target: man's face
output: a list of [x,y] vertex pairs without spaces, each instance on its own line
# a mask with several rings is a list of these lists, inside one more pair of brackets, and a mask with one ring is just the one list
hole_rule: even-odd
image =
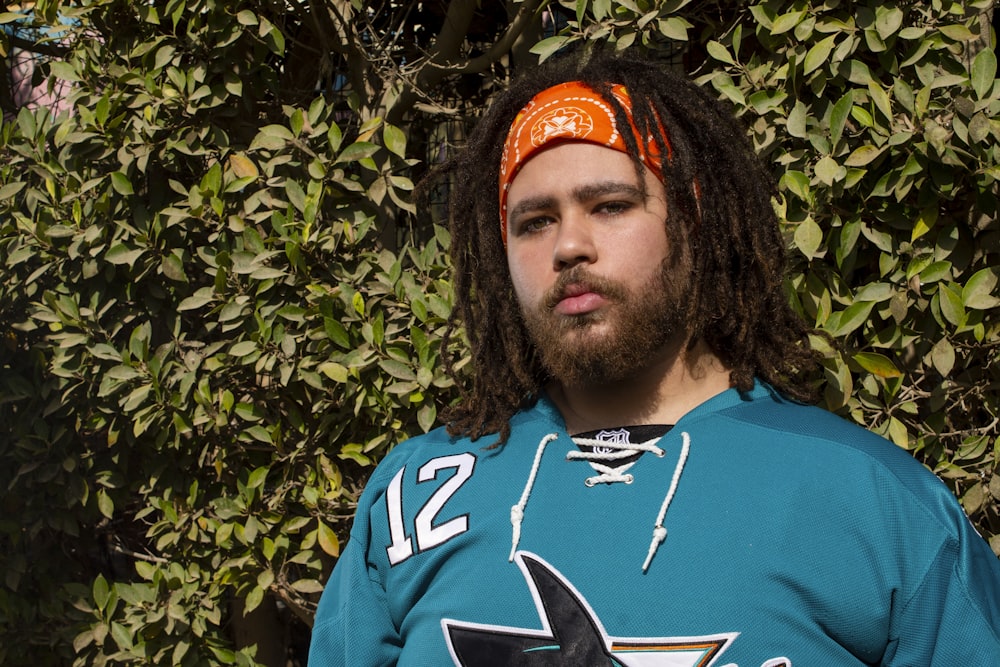
[[647,169],[644,195],[630,157],[619,151],[589,143],[567,142],[542,150],[521,167],[508,192],[508,264],[516,293],[530,333],[545,366],[554,378],[568,386],[599,385],[628,379],[667,353],[667,348],[683,331],[679,313],[685,278],[668,275],[664,262],[668,247],[665,223],[667,212],[663,185]]

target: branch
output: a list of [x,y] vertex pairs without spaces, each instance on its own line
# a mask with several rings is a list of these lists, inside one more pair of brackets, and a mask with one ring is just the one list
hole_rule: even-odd
[[[334,33],[340,41],[327,41],[330,50],[343,56],[347,67],[347,75],[351,88],[363,97],[367,96],[367,80],[364,72],[368,59],[359,48],[354,38],[356,34],[351,28],[356,21],[350,0],[334,0],[327,2],[320,0],[311,0],[309,4],[311,15],[317,28],[316,34]],[[327,8],[330,12],[324,15],[319,9]]]
[[56,58],[61,58],[66,56],[70,50],[68,46],[56,43],[39,43],[34,40],[23,38],[14,33],[8,36],[11,46],[34,54]]
[[161,564],[167,564],[171,561],[162,557],[137,552],[117,544],[109,544],[109,548],[114,552],[127,556],[134,559]]
[[280,584],[270,586],[270,588],[285,604],[293,613],[294,615],[311,628],[313,625],[315,609],[308,607],[301,602],[299,597],[288,591],[293,590],[282,575]]
[[479,73],[485,70],[513,48],[515,43],[529,25],[536,20],[548,3],[544,0],[529,0],[522,3],[520,8],[505,32],[501,37],[486,53],[466,63],[459,71],[463,73]]
[[395,103],[386,113],[388,122],[396,124],[413,108],[419,98],[430,99],[423,91],[434,89],[449,74],[475,74],[483,72],[509,52],[514,43],[547,4],[549,0],[525,0],[520,6],[514,18],[502,35],[484,54],[459,65],[453,61],[459,56],[459,49],[466,37],[473,13],[473,4],[464,0],[451,0],[445,21],[435,40],[434,48],[427,54],[426,61],[421,64],[415,78],[406,81]]

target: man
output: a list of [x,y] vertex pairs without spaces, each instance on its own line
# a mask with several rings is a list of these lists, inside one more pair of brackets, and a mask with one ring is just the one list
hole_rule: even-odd
[[352,534],[320,601],[309,665],[597,665],[656,666],[1000,665],[1000,565],[945,486],[904,451],[857,426],[799,401],[810,396],[815,357],[807,348],[807,329],[788,307],[782,290],[783,244],[771,204],[773,185],[733,118],[709,94],[649,62],[599,57],[550,63],[513,84],[487,111],[463,152],[436,172],[450,184],[457,312],[470,340],[474,373],[469,391],[444,428],[396,447],[375,471],[360,501]]

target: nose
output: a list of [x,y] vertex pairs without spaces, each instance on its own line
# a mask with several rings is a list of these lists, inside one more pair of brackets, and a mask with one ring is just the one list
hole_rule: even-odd
[[583,263],[593,263],[597,258],[597,249],[590,222],[584,214],[574,212],[563,215],[559,223],[553,251],[553,258],[554,268],[561,270]]

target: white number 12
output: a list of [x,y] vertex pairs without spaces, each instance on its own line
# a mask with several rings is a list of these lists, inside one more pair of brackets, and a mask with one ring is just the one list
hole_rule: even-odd
[[[436,479],[440,471],[454,469],[455,473],[442,484],[431,496],[415,517],[414,526],[417,550],[424,551],[438,546],[468,530],[468,514],[453,518],[439,525],[434,525],[434,521],[445,505],[473,474],[476,458],[471,452],[432,459],[418,469],[417,482],[421,483]],[[405,469],[405,465],[393,478],[386,492],[386,499],[390,534],[392,542],[386,549],[390,564],[394,566],[411,557],[414,553],[413,541],[406,531],[404,524],[402,494],[402,482]]]

